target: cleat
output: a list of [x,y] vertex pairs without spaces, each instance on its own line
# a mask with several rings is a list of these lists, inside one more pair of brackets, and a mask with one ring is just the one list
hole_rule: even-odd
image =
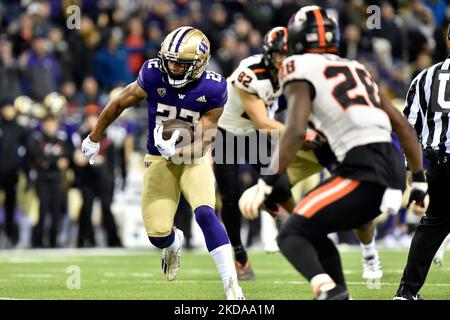
[[415,295],[411,293],[409,289],[408,289],[404,286],[400,286],[393,300],[423,300],[423,298],[418,294]]
[[162,256],[161,265],[163,272],[165,276],[168,281],[172,281],[175,279],[180,267],[180,259],[182,252],[182,245],[184,240],[184,236],[183,232],[179,229],[175,229],[175,235],[180,241],[180,246],[178,250],[170,250],[166,248],[162,250]]
[[368,280],[373,280],[378,279],[378,280],[382,278],[383,274],[382,270],[381,263],[378,253],[375,254],[370,256],[368,256],[363,258],[363,273],[362,278]]
[[234,283],[232,279],[231,277],[228,286],[225,291],[226,299],[227,300],[245,300],[241,287],[236,283]]
[[237,276],[238,280],[243,281],[250,281],[255,279],[255,274],[250,265],[250,261],[248,259],[244,267],[240,262],[236,261],[235,263],[237,274]]
[[315,299],[316,300],[349,300],[350,298],[349,294],[347,290],[339,286],[337,286],[327,291],[321,291]]

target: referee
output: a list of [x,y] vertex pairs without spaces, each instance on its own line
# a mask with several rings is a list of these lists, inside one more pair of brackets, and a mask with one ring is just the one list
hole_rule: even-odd
[[[404,114],[415,128],[429,164],[427,175],[430,204],[413,237],[406,266],[397,293],[393,300],[423,300],[418,293],[424,283],[434,255],[446,236],[450,233],[450,204],[448,200],[449,194],[448,189],[450,182],[450,131],[449,124],[450,102],[450,54],[445,61],[436,64],[420,73],[413,81],[407,94]],[[450,51],[450,24],[449,26],[447,45]],[[421,190],[426,192],[426,187]],[[416,188],[415,192],[421,192]]]

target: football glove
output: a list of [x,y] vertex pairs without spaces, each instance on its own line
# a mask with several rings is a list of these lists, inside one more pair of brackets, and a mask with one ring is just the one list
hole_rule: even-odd
[[257,184],[251,187],[245,191],[242,195],[239,200],[239,207],[241,212],[245,218],[252,220],[257,218],[259,214],[259,208],[263,203],[266,198],[272,191],[273,187],[267,185],[260,177]]
[[427,194],[428,189],[428,185],[425,178],[423,171],[418,172],[412,175],[412,182],[410,195],[407,206],[412,212],[418,215],[424,214],[427,209],[429,201],[429,198]]
[[164,126],[160,125],[157,127],[155,127],[154,132],[154,137],[155,145],[160,153],[164,158],[168,160],[175,154],[176,150],[176,149],[175,145],[177,140],[180,135],[180,131],[179,130],[175,130],[169,140],[164,140],[162,136],[163,131],[163,127]]
[[84,156],[88,161],[90,165],[93,165],[98,154],[100,149],[100,145],[98,142],[94,142],[90,140],[89,135],[83,140],[81,147],[82,152]]

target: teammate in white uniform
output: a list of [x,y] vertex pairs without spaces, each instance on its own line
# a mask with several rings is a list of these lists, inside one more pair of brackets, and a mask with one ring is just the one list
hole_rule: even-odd
[[[278,83],[278,68],[285,57],[287,42],[287,29],[283,27],[275,27],[265,35],[263,45],[263,54],[254,55],[244,59],[228,79],[228,100],[219,122],[220,133],[224,136],[225,145],[229,145],[230,140],[236,141],[236,136],[240,137],[251,136],[257,138],[256,130],[267,130],[269,134],[274,132],[278,134],[282,132],[285,125],[274,119],[274,115],[279,109],[281,102],[279,101],[282,91]],[[236,266],[239,280],[252,280],[255,276],[240,237],[241,220],[237,205],[240,193],[238,181],[238,173],[239,167],[234,163],[216,164],[216,177],[222,197],[223,208],[222,217],[235,252]],[[381,263],[375,245],[375,229],[372,222],[354,230],[361,243],[363,254],[363,278],[371,281],[381,279],[382,275]],[[303,151],[297,153],[295,163],[288,172],[289,182],[292,186],[312,175],[318,173],[323,170],[323,161],[312,151]],[[285,210],[291,213],[295,204],[290,195],[288,181],[284,178],[283,183],[276,185],[276,190],[266,202],[266,207],[271,214],[275,216],[278,212],[276,203],[280,201]],[[249,164],[249,154],[256,156],[260,152],[259,143],[254,146],[250,145],[244,150],[247,154],[243,156]],[[259,163],[254,166],[259,171]],[[232,154],[227,148],[227,155]],[[241,150],[235,150],[238,155]]]
[[[349,299],[338,251],[332,241],[327,237],[327,233],[356,228],[372,220],[382,212],[396,212],[400,207],[406,178],[404,164],[391,139],[391,127],[397,133],[416,181],[423,179],[425,185],[420,147],[414,130],[384,95],[379,95],[377,87],[364,67],[357,62],[339,58],[336,54],[339,40],[339,29],[334,19],[323,9],[317,6],[307,6],[299,10],[291,19],[289,26],[289,56],[283,63],[280,80],[288,103],[288,116],[287,125],[279,145],[279,158],[274,157],[271,166],[278,174],[283,173],[295,157],[297,150],[303,145],[308,121],[326,137],[340,164],[332,177],[312,190],[295,208],[292,215],[284,225],[278,237],[279,248],[290,262],[310,283],[316,299]],[[248,218],[256,217],[259,206],[273,189],[272,185],[278,178],[276,174],[263,176],[256,185],[247,190],[241,198],[243,213]]]
[[[278,70],[287,53],[287,29],[283,27],[274,27],[265,35],[263,43],[263,54],[254,55],[244,59],[228,79],[228,100],[218,124],[219,128],[218,136],[222,138],[215,141],[222,141],[218,149],[217,143],[215,150],[215,173],[222,200],[222,219],[226,228],[235,253],[236,267],[239,280],[251,280],[255,277],[240,237],[241,227],[241,216],[238,206],[238,201],[241,194],[239,176],[240,164],[250,164],[258,173],[270,164],[271,148],[264,148],[271,144],[284,128],[282,123],[273,118],[278,108],[278,99],[281,94],[281,89],[278,83]],[[289,181],[286,173],[277,184],[275,193],[265,202],[266,208],[273,211],[277,211],[277,203],[283,204],[288,210],[292,210],[295,204],[292,198]]]

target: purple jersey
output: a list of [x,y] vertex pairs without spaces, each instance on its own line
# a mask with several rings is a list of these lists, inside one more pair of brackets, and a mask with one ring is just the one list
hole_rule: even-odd
[[159,59],[150,59],[144,63],[139,73],[137,80],[138,85],[147,93],[148,109],[148,130],[147,145],[148,153],[154,155],[161,155],[154,145],[153,132],[156,124],[160,124],[165,121],[171,119],[179,119],[189,123],[194,129],[200,117],[206,112],[213,109],[223,107],[227,100],[227,83],[225,78],[219,74],[206,70],[198,80],[192,82],[181,88],[174,88],[164,81],[164,74],[159,70]]

